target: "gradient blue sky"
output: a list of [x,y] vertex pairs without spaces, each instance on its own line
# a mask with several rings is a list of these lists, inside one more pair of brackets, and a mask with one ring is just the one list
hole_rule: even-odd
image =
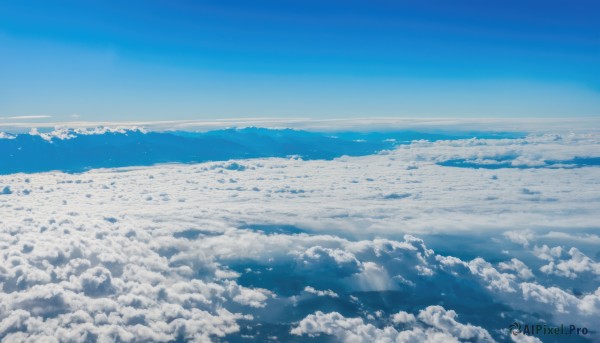
[[600,2],[595,0],[545,1],[510,0],[494,1],[350,1],[221,0],[207,1],[51,1],[7,0],[0,1],[0,117],[29,116],[53,116],[47,120],[145,120],[253,117],[307,117],[318,118],[388,116],[403,117],[481,117],[600,116]]

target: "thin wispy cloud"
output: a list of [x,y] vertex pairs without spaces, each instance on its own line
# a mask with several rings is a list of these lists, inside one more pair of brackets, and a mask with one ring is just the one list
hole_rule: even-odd
[[50,118],[53,116],[45,115],[30,115],[26,116],[18,116],[4,117],[0,117],[0,119],[9,120],[26,120],[41,119],[45,119]]

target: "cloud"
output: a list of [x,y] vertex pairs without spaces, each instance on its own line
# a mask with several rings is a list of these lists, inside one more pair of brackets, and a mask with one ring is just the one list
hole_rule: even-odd
[[[330,235],[267,233],[231,227],[223,223],[201,220],[192,224],[198,235],[174,237],[179,227],[189,229],[190,223],[173,220],[162,222],[128,219],[130,214],[120,215],[118,221],[106,221],[101,213],[92,216],[72,213],[52,220],[46,226],[27,220],[13,231],[2,231],[5,252],[2,256],[0,279],[2,286],[0,318],[5,337],[16,339],[25,332],[31,338],[68,335],[82,339],[89,336],[135,342],[144,340],[167,341],[182,337],[204,340],[240,333],[241,323],[275,315],[278,321],[288,321],[291,333],[299,335],[331,334],[342,340],[393,339],[421,341],[427,339],[493,341],[491,334],[479,325],[460,323],[458,312],[447,306],[476,306],[453,291],[467,286],[470,296],[477,298],[488,296],[518,311],[537,311],[548,314],[545,320],[568,320],[589,324],[600,312],[600,290],[577,297],[557,287],[545,286],[523,262],[515,258],[498,263],[498,269],[481,257],[470,260],[436,254],[422,239],[407,234],[403,240],[378,239],[353,241]],[[412,296],[420,294],[435,300],[441,293],[446,306],[431,305],[415,314],[403,310],[390,313],[390,309],[355,312],[354,316],[318,310],[298,320],[294,327],[294,318],[283,314],[291,308],[309,309],[309,295],[349,304],[363,303],[366,299],[350,297],[389,291],[405,292]],[[289,293],[281,290],[277,281],[251,287],[240,284],[255,274],[266,280],[285,271],[286,279],[299,282],[298,290]],[[251,267],[232,272],[229,267],[241,264]],[[30,329],[35,321],[41,332]]]
[[0,119],[15,120],[24,120],[39,119],[43,119],[50,118],[53,116],[45,115],[31,115],[27,116],[18,116],[4,117],[0,117]]
[[534,275],[529,267],[528,267],[521,261],[515,258],[511,258],[510,262],[503,262],[499,263],[499,269],[503,270],[507,270],[516,272],[518,276],[522,279],[529,279],[534,277]]
[[510,335],[512,341],[519,343],[542,343],[542,342],[539,338],[532,336],[525,335],[519,334],[521,335]]
[[323,296],[327,296],[335,298],[339,298],[339,295],[336,293],[330,290],[317,290],[310,286],[306,286],[304,289],[305,292],[312,294],[314,294],[321,297]]
[[[144,127],[149,130],[158,131],[172,130],[205,131],[223,129],[233,127],[251,127],[290,128],[307,130],[330,131],[386,131],[392,129],[398,130],[437,131],[488,131],[505,132],[517,130],[531,132],[556,132],[566,134],[584,132],[594,132],[593,128],[599,127],[599,118],[474,118],[470,119],[458,118],[352,118],[327,119],[256,117],[254,118],[236,118],[216,120],[183,120],[111,122],[59,122],[43,124],[40,126],[66,126],[80,128],[87,128],[99,126],[133,126]],[[32,123],[19,124],[14,122],[11,128],[31,127]]]
[[554,239],[565,241],[573,241],[581,243],[583,242],[588,243],[596,244],[600,244],[600,236],[593,234],[575,234],[563,232],[552,231],[548,233],[543,237]]
[[402,330],[391,325],[379,328],[372,324],[366,322],[361,318],[347,318],[337,312],[325,313],[319,311],[302,319],[296,327],[291,330],[292,335],[300,335],[317,336],[321,334],[331,335],[343,342],[458,342],[460,338],[477,342],[496,342],[484,328],[458,322],[456,312],[446,310],[440,306],[430,306],[419,312],[417,322],[414,315],[403,312],[394,315],[392,322],[396,324],[411,324],[410,329]]
[[396,324],[409,324],[415,322],[416,320],[415,316],[413,314],[403,311],[397,312],[399,313],[394,314],[392,318],[392,322]]
[[45,132],[41,132],[35,127],[31,128],[28,135],[34,136],[38,136],[48,142],[52,142],[53,139],[66,140],[75,138],[79,136],[102,135],[108,133],[116,134],[115,133],[125,134],[128,133],[146,132],[144,129],[133,126],[113,126],[115,127],[98,126],[90,128],[73,128],[57,126],[51,131]]
[[584,273],[590,273],[596,275],[600,275],[600,263],[598,263],[593,260],[574,247],[566,251],[561,246],[550,248],[545,244],[541,247],[535,247],[534,252],[540,259],[547,260],[548,263],[540,268],[541,271],[547,274],[553,274],[568,277],[573,279]]
[[[436,163],[446,158],[478,156],[485,158],[512,151],[539,155],[538,161],[550,156],[591,155],[594,137],[553,138],[549,136],[515,142],[470,140],[436,143],[420,142],[376,155],[307,161],[296,158],[268,158],[195,164],[95,170],[79,174],[49,173],[0,175],[0,185],[11,190],[0,196],[0,338],[7,341],[116,341],[130,342],[188,340],[202,341],[246,337],[259,341],[275,335],[281,341],[312,335],[333,335],[336,340],[464,341],[502,341],[510,339],[502,329],[514,320],[537,320],[550,323],[573,323],[592,326],[600,314],[597,263],[585,238],[593,244],[595,236],[584,231],[597,226],[600,185],[598,167],[542,169],[482,169],[445,167]],[[557,246],[546,241],[565,238],[565,243]],[[385,194],[407,194],[411,196],[385,198]],[[450,241],[452,237],[461,242],[458,248]]]
[[480,327],[460,323],[456,320],[457,316],[456,312],[452,310],[447,311],[441,306],[430,306],[419,312],[418,319],[424,323],[441,331],[446,332],[458,338],[474,340],[478,342],[492,342],[494,341],[486,330]]

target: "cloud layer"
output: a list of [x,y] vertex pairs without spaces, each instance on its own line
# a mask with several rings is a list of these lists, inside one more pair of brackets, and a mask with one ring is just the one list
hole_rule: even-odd
[[[600,168],[582,167],[476,169],[442,166],[438,162],[457,158],[486,160],[510,154],[514,160],[539,161],[593,156],[599,147],[595,135],[563,136],[544,135],[515,140],[473,140],[418,142],[376,155],[340,158],[329,161],[273,158],[139,168],[93,170],[82,174],[49,173],[0,175],[0,207],[0,338],[8,342],[32,341],[99,342],[292,340],[432,342],[470,341],[485,342],[536,339],[508,334],[508,325],[514,321],[571,324],[593,328],[600,314],[600,293],[597,249],[600,200]],[[454,254],[436,240],[450,241],[454,237],[464,242]],[[598,340],[596,331],[580,339]]]

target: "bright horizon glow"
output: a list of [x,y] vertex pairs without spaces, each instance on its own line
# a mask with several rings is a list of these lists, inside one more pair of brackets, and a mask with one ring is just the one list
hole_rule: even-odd
[[495,3],[473,1],[412,3],[408,2],[310,1],[261,1],[254,2],[232,1],[120,2],[34,1],[4,2],[0,7],[0,117],[38,119],[46,115],[50,121],[143,121],[270,117],[294,118],[437,117],[499,118],[600,116],[599,25],[596,19],[600,7],[596,2],[578,0],[574,2],[506,1]]

